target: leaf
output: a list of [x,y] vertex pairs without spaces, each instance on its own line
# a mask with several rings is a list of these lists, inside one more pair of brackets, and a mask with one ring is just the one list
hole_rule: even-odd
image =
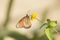
[[52,28],[56,26],[57,25],[57,21],[52,21],[54,20],[47,19],[48,25],[48,27]]
[[46,28],[45,31],[45,33],[49,40],[53,40],[53,36],[52,29],[50,28]]
[[54,27],[58,24],[54,21],[51,21],[50,24],[50,26]]

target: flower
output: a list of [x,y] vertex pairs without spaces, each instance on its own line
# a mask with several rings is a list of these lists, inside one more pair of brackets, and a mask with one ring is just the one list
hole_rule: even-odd
[[31,18],[32,20],[36,18],[37,14],[36,12],[33,12],[31,16]]

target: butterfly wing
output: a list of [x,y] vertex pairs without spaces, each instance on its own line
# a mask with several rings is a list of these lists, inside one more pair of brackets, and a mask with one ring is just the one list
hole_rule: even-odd
[[30,28],[31,27],[31,23],[28,15],[27,15],[24,17],[18,22],[16,27],[19,28],[24,28],[22,27],[26,28]]
[[25,17],[24,17],[18,22],[16,27],[19,28],[21,28],[25,25],[23,23],[25,19]]
[[29,18],[27,17],[26,16],[24,23],[23,21],[24,24],[24,28],[30,28],[31,27],[31,23]]

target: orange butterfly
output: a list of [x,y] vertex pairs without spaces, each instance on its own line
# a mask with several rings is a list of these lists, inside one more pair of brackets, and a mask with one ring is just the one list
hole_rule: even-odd
[[24,17],[18,22],[16,27],[19,28],[26,28],[26,29],[30,28],[32,24],[31,25],[30,19],[28,15],[28,14]]

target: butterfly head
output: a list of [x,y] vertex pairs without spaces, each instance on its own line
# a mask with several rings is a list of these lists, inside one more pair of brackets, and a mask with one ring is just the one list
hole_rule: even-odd
[[26,14],[26,17],[29,18],[29,16],[30,15]]

